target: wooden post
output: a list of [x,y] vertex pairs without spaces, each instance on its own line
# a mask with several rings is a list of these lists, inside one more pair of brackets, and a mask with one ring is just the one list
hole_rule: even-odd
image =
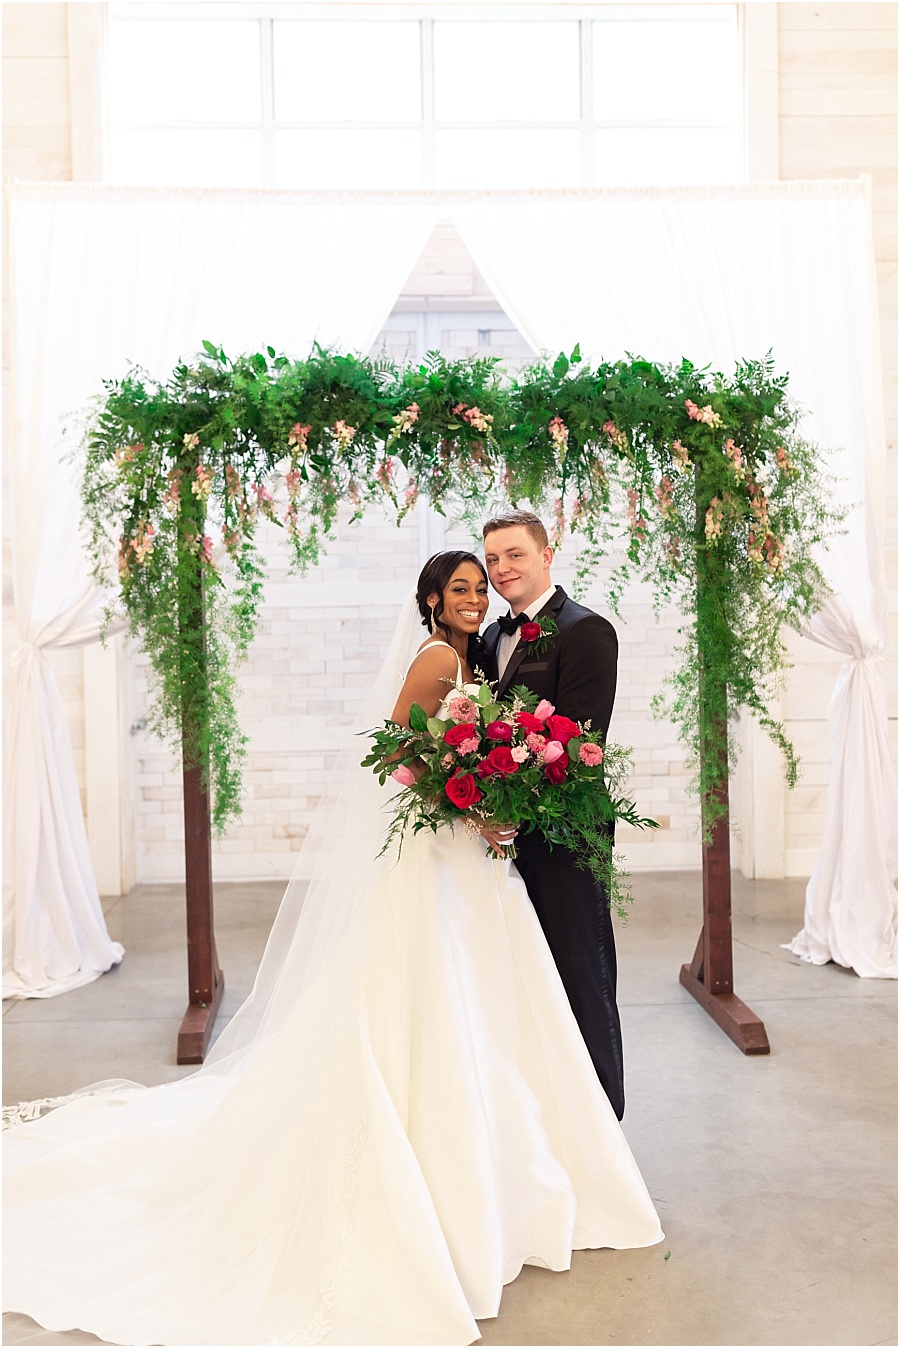
[[727,780],[718,795],[724,811],[712,826],[710,840],[703,843],[703,924],[692,962],[681,966],[680,982],[746,1055],[769,1054],[770,1049],[764,1023],[734,992],[731,908],[731,885]]
[[185,837],[185,868],[189,1002],[178,1033],[177,1064],[198,1064],[203,1062],[224,988],[224,976],[219,966],[214,936],[209,797],[202,785],[200,767],[183,767],[183,784]]
[[183,631],[191,631],[194,640],[182,647],[185,653],[182,673],[182,718],[183,800],[185,835],[185,872],[189,1003],[178,1033],[177,1056],[178,1065],[203,1063],[224,988],[224,977],[218,963],[214,932],[209,794],[204,782],[206,767],[197,761],[196,736],[191,734],[191,718],[195,708],[193,693],[203,686],[205,670],[205,619],[200,558],[184,551],[182,575],[190,576],[179,605],[179,621]]
[[[704,667],[704,649],[709,644],[729,639],[726,612],[708,606],[715,557],[705,550],[699,550],[697,595],[698,603],[700,674],[698,696],[711,715],[706,723],[712,727],[707,739],[700,744],[704,761],[718,766],[720,783],[702,802],[703,925],[692,962],[681,966],[680,981],[743,1052],[748,1055],[767,1054],[770,1049],[763,1021],[734,993],[731,906],[731,883],[727,740],[727,687],[712,680]],[[699,539],[704,537],[706,505],[698,491],[697,527]]]

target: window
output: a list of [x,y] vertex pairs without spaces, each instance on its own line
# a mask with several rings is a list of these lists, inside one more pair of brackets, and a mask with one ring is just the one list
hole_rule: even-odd
[[558,8],[497,11],[484,2],[478,18],[448,18],[446,8],[422,6],[412,19],[388,4],[370,18],[333,3],[319,6],[207,4],[208,16],[198,17],[199,6],[121,4],[111,7],[110,62],[112,175],[115,182],[302,187],[553,187],[726,181],[742,178],[741,85],[736,4],[599,6],[590,17],[560,19]]

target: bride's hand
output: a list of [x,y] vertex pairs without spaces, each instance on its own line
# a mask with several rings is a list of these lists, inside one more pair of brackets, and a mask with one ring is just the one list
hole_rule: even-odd
[[480,831],[482,835],[495,854],[505,858],[508,854],[508,848],[515,838],[518,831],[516,825],[494,822],[483,825]]

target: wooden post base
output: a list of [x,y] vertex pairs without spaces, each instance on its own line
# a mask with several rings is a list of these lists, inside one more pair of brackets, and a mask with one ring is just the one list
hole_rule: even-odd
[[179,1029],[177,1044],[177,1061],[178,1065],[203,1064],[217,1013],[224,990],[224,975],[219,968],[210,1001],[206,1004],[190,1002]]
[[679,981],[694,997],[720,1027],[746,1055],[760,1055],[770,1053],[770,1048],[764,1024],[741,999],[732,992],[718,993],[710,992],[701,979],[693,973],[690,965],[683,964],[680,971]]

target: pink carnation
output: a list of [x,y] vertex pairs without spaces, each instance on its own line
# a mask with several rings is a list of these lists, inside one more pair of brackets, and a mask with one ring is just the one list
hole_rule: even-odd
[[512,746],[511,753],[512,757],[515,762],[521,764],[529,757],[529,749],[524,745]]
[[451,702],[448,709],[452,720],[457,723],[473,722],[476,718],[478,707],[469,697],[458,697]]
[[391,777],[403,787],[408,787],[414,784],[416,780],[415,775],[408,766],[400,764],[391,774]]
[[479,747],[479,741],[475,736],[462,741],[457,747],[457,753],[461,756],[477,752]]
[[581,762],[590,767],[599,766],[603,760],[603,751],[600,745],[592,742],[581,744],[579,755]]
[[544,749],[548,742],[545,736],[533,732],[526,735],[526,745],[534,753],[539,753]]
[[542,699],[537,705],[534,711],[534,716],[541,720],[544,720],[555,712],[555,706],[545,699]]
[[546,765],[554,762],[565,754],[565,747],[557,740],[550,740],[543,749],[542,756]]

